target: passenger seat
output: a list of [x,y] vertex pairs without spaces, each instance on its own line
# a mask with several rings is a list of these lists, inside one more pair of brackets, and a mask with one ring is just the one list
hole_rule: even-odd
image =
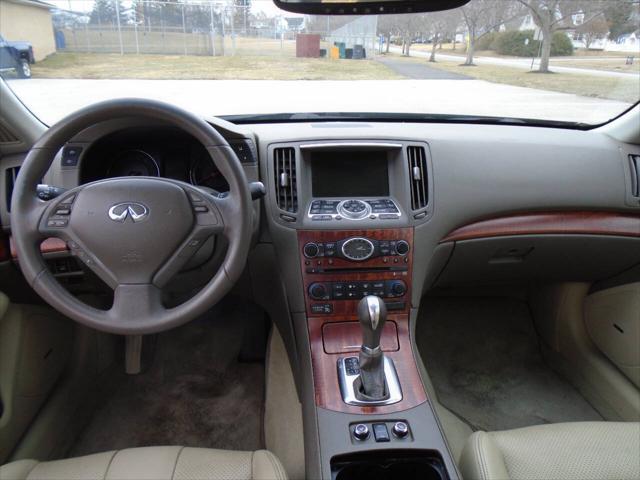
[[464,480],[607,480],[638,480],[640,476],[640,422],[576,422],[543,425],[496,432],[475,432],[468,439],[461,455],[460,469]]

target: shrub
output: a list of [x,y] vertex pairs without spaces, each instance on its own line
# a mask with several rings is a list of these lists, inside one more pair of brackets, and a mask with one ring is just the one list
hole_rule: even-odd
[[556,32],[553,36],[551,48],[551,56],[563,56],[572,55],[574,50],[572,42],[570,38],[563,32]]
[[540,42],[533,39],[534,31],[532,30],[528,30],[526,31],[509,31],[500,33],[495,39],[493,46],[496,52],[502,55],[509,55],[525,57],[532,57],[538,54]]
[[498,37],[500,36],[500,32],[489,32],[481,37],[477,40],[475,45],[475,49],[480,51],[483,50],[493,50],[493,44]]

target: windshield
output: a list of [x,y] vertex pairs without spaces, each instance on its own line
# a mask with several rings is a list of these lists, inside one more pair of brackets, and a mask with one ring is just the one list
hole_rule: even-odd
[[50,0],[45,2],[1,2],[0,31],[8,44],[0,48],[0,71],[14,93],[44,122],[50,125],[74,110],[97,101],[121,97],[145,97],[167,101],[203,115],[259,117],[263,120],[277,114],[333,113],[332,118],[375,115],[401,119],[408,114],[436,118],[488,117],[502,122],[517,119],[599,125],[621,114],[640,99],[640,17],[638,0],[473,0],[463,7],[438,13],[370,16],[305,16],[281,11],[269,0]]

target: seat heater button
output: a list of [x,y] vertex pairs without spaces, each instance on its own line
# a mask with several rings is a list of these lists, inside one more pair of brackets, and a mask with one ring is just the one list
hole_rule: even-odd
[[377,442],[389,442],[390,440],[389,433],[386,424],[382,423],[373,424],[373,430],[376,443]]
[[409,431],[409,428],[406,422],[396,422],[393,427],[392,431],[395,436],[399,438],[404,438],[408,435]]
[[358,424],[354,427],[353,432],[353,434],[356,439],[360,441],[366,440],[369,436],[370,435],[369,428],[364,424]]

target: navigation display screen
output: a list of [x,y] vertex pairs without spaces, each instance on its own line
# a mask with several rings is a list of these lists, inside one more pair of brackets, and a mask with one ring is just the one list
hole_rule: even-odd
[[383,197],[389,195],[388,161],[386,151],[346,151],[335,151],[315,152],[311,153],[312,177],[312,193],[314,197],[339,197],[343,198],[358,197]]

